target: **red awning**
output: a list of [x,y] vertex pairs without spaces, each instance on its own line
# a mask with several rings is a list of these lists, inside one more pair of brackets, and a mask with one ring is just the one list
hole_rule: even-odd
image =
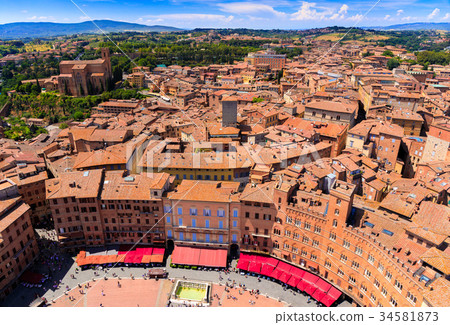
[[201,249],[198,262],[199,264],[197,265],[206,266],[214,266],[211,264],[214,264],[214,253],[212,250],[206,249]]
[[176,264],[180,264],[178,263],[181,259],[181,254],[182,250],[180,250],[178,246],[176,246],[171,256],[171,263]]
[[306,284],[304,291],[311,296],[313,295],[313,294],[317,289],[314,285],[308,284]]
[[302,281],[304,281],[310,284],[315,284],[319,279],[319,277],[308,272],[305,272],[304,277],[303,275]]
[[327,293],[331,287],[331,284],[319,278],[319,279],[316,284],[316,287],[320,290],[325,293]]
[[340,291],[334,287],[331,287],[327,293],[327,295],[328,295],[336,299],[337,300],[341,295],[342,294],[341,291]]
[[292,268],[296,268],[284,262],[280,261],[277,266],[277,270],[279,270],[284,273],[280,275],[278,279],[279,280],[284,283],[287,283],[292,274],[291,271]]
[[101,257],[100,255],[97,263],[100,264],[108,264],[109,259],[108,255],[101,255]]
[[227,261],[227,250],[221,249],[201,249],[200,253],[199,264],[197,265],[212,267],[226,267]]
[[147,247],[145,248],[137,248],[136,251],[138,254],[143,255],[152,255],[153,251],[153,248],[151,247]]
[[282,272],[284,273],[280,276],[279,280],[282,282],[287,284],[288,280],[291,278],[291,274],[286,272]]
[[326,295],[321,298],[320,302],[324,304],[324,305],[328,307],[332,305],[340,296],[342,293],[337,289],[333,287],[331,287],[327,293],[326,294]]
[[133,262],[134,260],[134,256],[133,251],[132,253],[131,251],[127,253],[124,260],[124,263],[135,263]]
[[320,299],[320,302],[324,304],[325,306],[329,307],[337,300],[327,295],[326,295]]
[[243,270],[247,271],[249,266],[249,262],[250,263],[248,259],[245,259],[241,257],[238,262],[237,264],[237,268]]
[[218,267],[226,267],[227,265],[227,261],[228,251],[223,249],[219,249],[221,250],[215,250],[214,261],[215,264],[211,266]]
[[296,276],[292,275],[294,276],[291,276],[287,283],[289,285],[295,288],[301,279]]
[[304,291],[310,295],[312,295],[317,288],[315,284],[319,279],[318,277],[310,273],[305,273],[304,277],[303,277],[302,281],[307,283],[306,284],[304,290]]
[[147,264],[151,263],[151,261],[152,255],[144,255],[141,261],[141,263]]
[[199,265],[201,250],[200,248],[190,248],[188,252],[190,253],[185,257],[185,262],[182,264],[189,265]]
[[261,270],[261,263],[255,262],[253,262],[253,261],[249,263],[248,271],[254,273],[260,274]]
[[279,260],[278,260],[274,258],[270,258],[268,262],[266,263],[272,265],[275,267],[279,264]]
[[277,268],[275,268],[271,274],[270,276],[275,279],[279,280],[280,278],[284,273],[283,271]]
[[326,296],[326,293],[318,289],[317,290],[316,289],[312,295],[312,299],[313,298],[318,301],[320,302],[321,299],[325,296]]
[[164,255],[165,251],[165,248],[158,248],[157,247],[153,248],[152,256],[153,255]]
[[[226,267],[227,257],[227,251],[222,249],[204,249],[200,248],[188,247],[176,246],[172,255],[172,263],[176,264],[200,266],[217,267]],[[153,251],[153,255],[155,255],[155,248]]]
[[304,291],[307,284],[307,282],[305,282],[302,280],[300,280],[297,285],[297,288],[302,291]]
[[172,260],[171,260],[173,264],[177,264],[188,265],[187,262],[189,262],[192,258],[193,252],[191,252],[192,248],[188,247],[178,246],[176,246],[173,252],[172,256]]
[[140,264],[143,258],[143,255],[136,255],[138,254],[134,255],[133,262],[131,263],[136,264]]
[[116,255],[116,262],[119,263],[124,263],[124,258],[125,260],[126,255],[122,254],[120,255]]
[[267,264],[263,264],[261,270],[261,274],[265,276],[271,276],[272,273],[275,267],[273,265]]
[[153,263],[162,263],[164,259],[164,255],[151,255],[151,259],[150,262]]
[[250,261],[254,261],[256,256],[243,253],[241,253],[237,264],[237,268],[247,271],[249,266]]
[[280,261],[277,266],[277,270],[278,269],[285,272],[290,272],[290,271],[292,267],[292,266],[284,262]]
[[248,262],[250,259],[250,255],[243,253],[241,253],[239,257],[239,261],[247,260]]
[[290,271],[292,275],[301,279],[303,278],[303,277],[306,272],[304,270],[294,267]]
[[83,266],[89,264],[87,259],[85,258],[77,258],[76,263],[77,261],[78,266]]
[[255,261],[262,264],[266,264],[270,262],[273,258],[266,256],[261,256],[257,255],[255,259]]

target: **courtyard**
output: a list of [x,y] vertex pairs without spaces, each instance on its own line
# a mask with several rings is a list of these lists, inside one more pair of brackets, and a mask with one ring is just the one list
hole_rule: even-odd
[[[50,306],[61,307],[97,307],[101,305],[107,307],[166,307],[175,279],[207,281],[212,283],[212,295],[211,307],[281,307],[285,306],[304,307],[312,307],[316,306],[315,302],[306,295],[295,291],[274,281],[231,272],[184,269],[170,267],[169,261],[166,262],[165,268],[168,273],[168,279],[149,279],[144,276],[150,268],[138,267],[116,267],[108,269],[95,269],[80,270],[75,262],[73,257],[61,254],[58,260],[60,264],[51,277],[40,287],[30,288],[19,285],[15,290],[1,305],[8,307],[18,306],[22,307],[27,306],[38,296],[44,297],[48,301]],[[352,305],[344,300],[337,305],[341,307],[348,307]],[[256,299],[254,293],[259,289],[259,294]],[[237,265],[233,260],[232,269]]]

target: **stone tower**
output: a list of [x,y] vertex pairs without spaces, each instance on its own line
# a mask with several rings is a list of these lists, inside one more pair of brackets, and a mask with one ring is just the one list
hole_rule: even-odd
[[112,73],[110,57],[110,53],[109,48],[101,48],[101,58],[106,61],[105,62],[106,64],[105,63],[106,68],[105,75],[107,78],[112,78]]

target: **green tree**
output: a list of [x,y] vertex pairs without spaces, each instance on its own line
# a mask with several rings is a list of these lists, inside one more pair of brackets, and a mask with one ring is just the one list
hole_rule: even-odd
[[84,115],[83,112],[79,111],[77,111],[73,114],[73,118],[78,121],[80,121],[84,119]]
[[252,99],[252,103],[259,103],[264,101],[264,99],[259,97],[255,97]]
[[277,77],[277,83],[280,84],[280,81],[283,76],[283,69],[282,69],[278,72]]
[[122,70],[119,66],[115,66],[113,70],[113,81],[114,83],[122,80],[123,75],[123,71]]
[[391,69],[397,68],[400,64],[401,63],[397,60],[393,58],[392,58],[387,61],[387,65],[388,69],[393,70]]

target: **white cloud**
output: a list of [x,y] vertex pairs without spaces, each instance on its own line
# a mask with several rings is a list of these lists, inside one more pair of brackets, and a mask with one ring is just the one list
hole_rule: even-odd
[[338,13],[341,14],[347,14],[347,12],[349,8],[349,6],[345,4],[343,4],[339,10]]
[[447,20],[450,19],[450,13],[446,13],[446,14],[443,18],[443,20]]
[[427,17],[428,19],[432,19],[439,14],[440,10],[439,8],[435,8]]
[[[321,7],[323,8],[316,7],[316,3],[312,3],[304,1],[303,1],[301,6],[299,10],[291,15],[291,20],[326,20],[329,15],[333,14],[333,10]],[[321,11],[315,10],[317,9],[321,9]]]
[[364,15],[358,14],[355,15],[350,17],[349,16],[348,20],[357,22],[361,21],[364,17]]
[[388,20],[392,17],[390,15],[386,15],[384,18],[384,20]]
[[21,13],[28,13],[28,10],[21,10]]
[[410,21],[411,20],[411,16],[406,16],[408,17],[404,17],[400,20],[405,21]]
[[232,3],[222,3],[217,5],[222,9],[219,10],[226,12],[237,14],[247,14],[251,15],[257,14],[261,15],[262,14],[268,14],[278,16],[285,16],[286,14],[282,12],[276,10],[272,7],[268,5],[264,4],[260,4],[251,2],[234,2]]
[[152,20],[147,20],[146,23],[150,23],[152,24],[159,23],[164,21],[164,19],[160,18]]
[[56,19],[52,16],[37,16],[35,15],[31,17],[26,18],[28,19],[26,20],[30,20],[45,21],[53,21]]
[[330,20],[334,20],[338,19],[342,20],[345,19],[345,14],[347,14],[349,7],[348,5],[344,4],[340,7],[340,8],[338,12],[333,14],[333,15],[329,17]]
[[404,10],[400,10],[402,9],[398,10],[397,9],[397,14],[396,15],[398,16],[404,13]]
[[340,16],[337,12],[336,14],[334,14],[328,19],[333,20],[338,19]]

